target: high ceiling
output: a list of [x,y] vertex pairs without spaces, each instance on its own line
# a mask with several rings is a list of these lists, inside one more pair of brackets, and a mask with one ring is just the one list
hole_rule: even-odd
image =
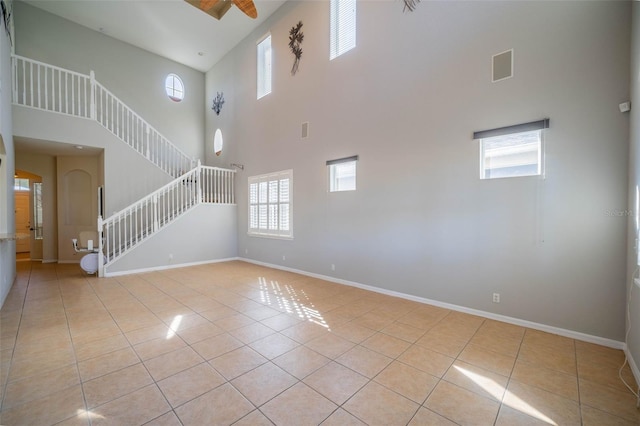
[[257,19],[250,19],[234,6],[219,21],[182,0],[22,0],[27,3],[122,41],[204,72],[208,71],[229,51],[282,5],[287,0],[254,0],[259,15]]

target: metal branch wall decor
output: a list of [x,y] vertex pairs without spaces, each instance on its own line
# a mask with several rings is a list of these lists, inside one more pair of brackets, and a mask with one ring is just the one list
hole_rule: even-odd
[[213,100],[212,109],[215,111],[216,115],[219,115],[223,104],[225,103],[224,99],[223,92],[217,92],[216,96]]
[[302,53],[301,44],[304,38],[304,34],[301,30],[303,24],[300,20],[298,24],[291,28],[289,36],[289,46],[295,58],[291,72],[291,75],[295,75],[298,69]]
[[11,30],[10,26],[11,22],[11,11],[8,6],[6,1],[5,0],[1,0],[0,3],[0,7],[2,16],[1,17],[2,21],[4,24],[5,28],[10,44],[12,44],[11,34]]
[[403,11],[404,13],[407,9],[412,12],[416,8],[417,4],[422,0],[403,0],[404,2],[404,6]]

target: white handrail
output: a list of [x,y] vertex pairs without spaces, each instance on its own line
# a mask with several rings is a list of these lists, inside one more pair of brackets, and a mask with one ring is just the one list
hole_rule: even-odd
[[187,155],[103,86],[95,80],[93,70],[88,76],[83,74],[47,64],[17,55],[12,56],[13,102],[19,105],[89,119],[95,120],[113,134],[171,176],[176,178],[195,166],[195,162]]
[[104,277],[104,268],[192,208],[201,203],[226,204],[235,204],[234,189],[234,175],[237,171],[213,167],[199,165],[173,181],[136,202],[105,219],[98,218],[99,242],[99,252],[105,256],[99,259],[99,275]]

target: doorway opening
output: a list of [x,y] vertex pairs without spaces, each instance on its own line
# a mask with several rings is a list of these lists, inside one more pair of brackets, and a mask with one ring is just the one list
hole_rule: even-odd
[[43,220],[42,197],[42,177],[25,171],[16,170],[14,177],[15,214],[16,244],[16,261],[42,260]]

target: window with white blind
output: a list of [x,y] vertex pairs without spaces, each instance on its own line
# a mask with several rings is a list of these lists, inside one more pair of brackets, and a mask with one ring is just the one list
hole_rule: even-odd
[[329,192],[351,191],[356,190],[356,168],[358,156],[354,156],[335,160],[326,161],[329,171]]
[[352,49],[356,46],[356,0],[331,0],[330,5],[330,61],[335,58]]
[[490,179],[528,176],[539,176],[544,174],[543,165],[543,130],[549,127],[549,119],[542,120],[474,133],[474,138],[480,141],[480,179]]
[[259,41],[257,45],[257,99],[259,99],[270,93],[272,89],[271,85],[272,75],[272,58],[271,39],[271,35],[269,34]]
[[284,238],[293,238],[292,227],[292,201],[293,169],[257,176],[249,177],[248,182],[249,205],[248,224],[248,235],[253,236]]

